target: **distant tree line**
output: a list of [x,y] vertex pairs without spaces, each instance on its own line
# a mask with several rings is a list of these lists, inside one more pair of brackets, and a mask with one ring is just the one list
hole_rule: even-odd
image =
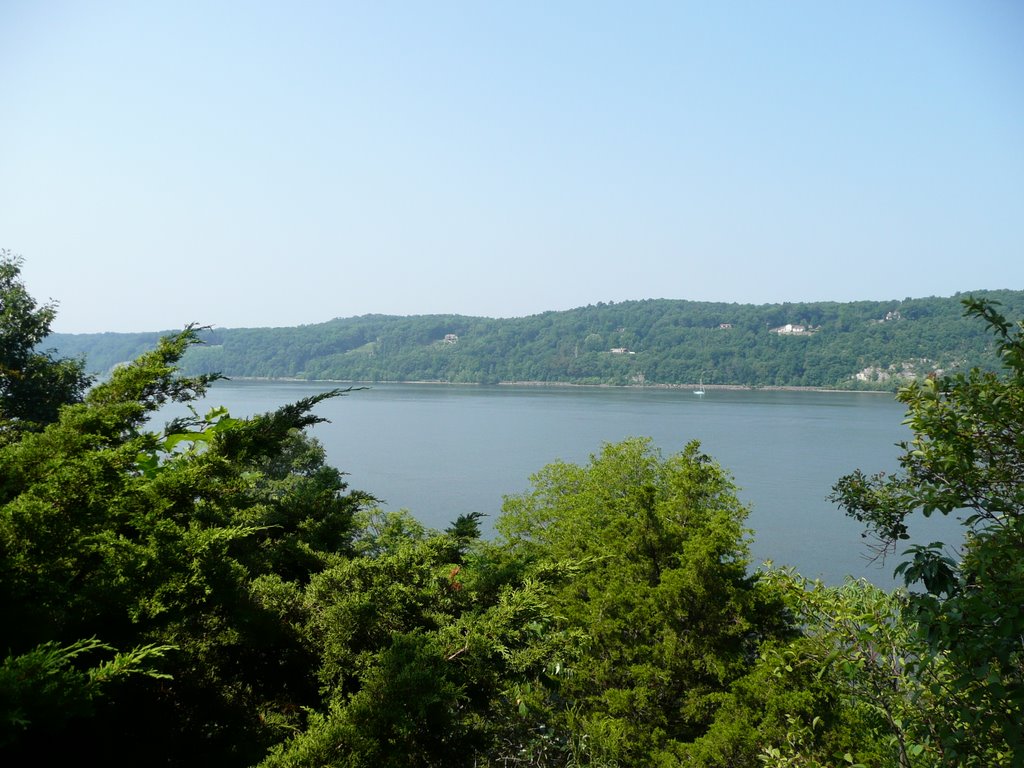
[[[189,350],[181,365],[189,375],[217,371],[229,376],[377,382],[430,381],[461,383],[537,382],[618,385],[684,385],[699,381],[740,386],[802,386],[893,390],[906,381],[939,371],[997,366],[990,337],[962,316],[960,296],[886,301],[793,303],[760,305],[653,300],[610,303],[519,318],[497,319],[453,315],[399,316],[368,315],[297,327],[205,330],[198,335],[204,344]],[[85,356],[89,370],[102,373],[153,346],[160,333],[53,335],[48,342],[67,357]],[[1024,312],[1024,291],[984,291],[974,295],[999,302],[1011,313]],[[775,332],[788,325],[797,327],[797,333]]]

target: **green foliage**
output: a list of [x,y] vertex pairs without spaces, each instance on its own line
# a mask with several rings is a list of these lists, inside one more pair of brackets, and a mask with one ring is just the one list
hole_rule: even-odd
[[55,359],[51,352],[38,351],[37,347],[49,334],[55,311],[53,303],[39,306],[25,289],[19,278],[22,261],[5,250],[0,252],[0,441],[11,439],[14,432],[36,429],[55,420],[59,407],[79,400],[90,380],[84,373],[84,360]]
[[[581,635],[553,629],[546,584],[535,577],[503,583],[495,590],[479,588],[481,584],[494,585],[491,559],[464,552],[465,538],[425,531],[402,514],[360,515],[361,532],[355,537],[360,556],[344,560],[314,576],[305,595],[309,612],[308,635],[322,653],[319,675],[325,706],[309,718],[306,729],[273,751],[265,766],[363,765],[482,765],[520,725],[519,700],[512,701],[513,692],[539,687],[553,669],[573,657]],[[455,554],[463,564],[453,564]]]
[[911,596],[908,609],[931,656],[942,661],[942,675],[931,682],[942,716],[936,744],[946,765],[1024,765],[1024,742],[1019,724],[1024,718],[1024,567],[1024,368],[1024,323],[1009,323],[989,301],[965,300],[966,314],[981,319],[993,334],[1004,367],[1002,375],[977,369],[908,386],[898,396],[908,407],[907,422],[915,434],[900,457],[902,472],[895,476],[856,474],[839,482],[835,496],[852,515],[868,524],[885,549],[904,537],[906,520],[918,510],[926,516],[936,513],[962,515],[966,533],[957,562],[940,544],[911,548],[912,559],[898,568],[909,584],[920,584],[926,591]]
[[[531,381],[585,384],[638,384],[682,385],[696,383],[702,375],[713,384],[894,389],[909,376],[922,377],[932,371],[998,365],[983,331],[961,317],[957,297],[875,302],[750,305],[663,300],[633,301],[592,306],[519,318],[495,319],[449,315],[406,317],[368,315],[295,328],[215,330],[204,334],[205,346],[191,350],[183,363],[190,372],[222,371],[227,375],[357,381],[435,381],[477,383]],[[91,369],[102,371],[141,352],[158,334],[97,334],[59,337],[59,347],[67,354],[88,354]],[[985,294],[1024,314],[1024,291],[998,291]],[[814,333],[786,336],[771,331],[788,323],[808,326]],[[449,333],[459,337],[456,343],[444,342]],[[865,370],[864,381],[853,378]]]
[[804,669],[836,697],[827,719],[823,710],[801,719],[793,719],[784,739],[764,751],[766,765],[806,764],[850,763],[905,768],[937,764],[935,734],[941,723],[933,717],[935,698],[926,682],[939,674],[940,661],[925,655],[926,649],[918,640],[916,624],[905,615],[907,595],[897,592],[889,593],[864,581],[849,580],[840,587],[827,587],[818,582],[811,583],[789,571],[771,571],[765,578],[782,593],[804,631],[799,638],[764,655],[780,676]]
[[[508,499],[498,527],[513,553],[540,568],[558,563],[576,563],[579,571],[556,586],[551,599],[561,626],[586,632],[588,639],[584,654],[561,684],[559,695],[572,704],[590,749],[624,764],[651,764],[708,731],[722,694],[747,671],[760,643],[786,629],[777,605],[747,573],[747,553],[742,524],[745,514],[726,475],[693,442],[681,453],[664,460],[647,440],[634,439],[606,447],[585,467],[556,463],[534,475],[532,492]],[[563,710],[554,720],[565,728],[567,713]]]
[[[142,674],[155,679],[170,677],[154,668],[153,662],[173,650],[173,646],[143,645],[121,654],[94,637],[62,646],[52,641],[43,643],[18,656],[8,656],[0,667],[0,749],[15,743],[25,729],[40,725],[51,731],[63,726],[71,718],[93,714],[95,700],[102,695],[102,689],[130,675]],[[83,668],[78,664],[82,658],[98,653],[110,654],[91,667]]]
[[82,403],[64,406],[55,422],[0,447],[0,609],[6,617],[0,643],[7,650],[5,707],[22,726],[6,734],[5,757],[13,762],[53,762],[86,756],[105,765],[151,763],[154,753],[170,764],[247,764],[301,721],[302,707],[317,703],[316,654],[304,633],[303,584],[343,555],[351,539],[354,514],[372,499],[363,493],[348,493],[339,473],[324,464],[322,449],[298,431],[317,420],[308,410],[330,392],[252,419],[231,419],[223,410],[173,423],[161,436],[147,431],[149,417],[162,403],[201,395],[212,376],[180,377],[174,370],[184,351],[198,339],[196,330],[187,328],[92,389]]

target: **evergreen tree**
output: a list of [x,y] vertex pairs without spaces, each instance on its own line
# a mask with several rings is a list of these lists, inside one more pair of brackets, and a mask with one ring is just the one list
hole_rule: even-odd
[[325,465],[322,449],[299,432],[319,420],[309,410],[335,390],[251,419],[234,419],[221,409],[170,423],[162,433],[151,432],[148,421],[166,401],[186,402],[202,395],[213,376],[180,377],[174,368],[197,334],[189,328],[116,372],[77,403],[60,408],[55,421],[32,431],[18,429],[0,447],[0,650],[6,657],[0,667],[0,757],[11,764],[57,764],[74,760],[106,765],[250,765],[303,721],[304,708],[318,704],[318,653],[304,633],[303,589],[313,576],[344,556],[352,540],[354,513],[371,501],[369,495],[348,491],[340,473]]

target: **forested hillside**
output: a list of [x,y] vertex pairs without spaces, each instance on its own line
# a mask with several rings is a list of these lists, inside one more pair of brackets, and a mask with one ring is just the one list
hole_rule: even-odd
[[[530,381],[554,383],[679,385],[696,383],[702,376],[706,383],[748,386],[799,386],[887,389],[934,372],[998,365],[984,329],[964,318],[960,297],[834,303],[830,302],[754,305],[658,300],[602,304],[520,318],[500,319],[445,315],[403,317],[368,315],[291,328],[215,329],[200,334],[205,344],[190,350],[182,363],[185,373],[219,371],[229,376],[315,379],[347,381],[435,381],[469,383]],[[86,355],[89,370],[101,373],[153,346],[160,333],[52,335],[47,342],[65,356]],[[979,291],[972,295],[1000,302],[1010,316],[1024,315],[1024,291]]]

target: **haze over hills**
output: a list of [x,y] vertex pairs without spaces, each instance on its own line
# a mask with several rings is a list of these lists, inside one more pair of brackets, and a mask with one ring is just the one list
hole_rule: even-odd
[[[393,316],[364,315],[297,327],[214,329],[203,332],[205,345],[191,349],[183,362],[186,372],[218,371],[228,376],[376,382],[427,381],[466,383],[532,382],[619,385],[687,385],[702,379],[711,385],[832,387],[854,389],[892,389],[906,380],[965,366],[993,367],[997,362],[985,331],[962,316],[962,299],[970,295],[998,300],[1009,318],[1024,315],[1024,291],[996,290],[942,297],[882,301],[789,303],[757,305],[660,299],[591,305],[575,309],[507,319],[446,315]],[[55,334],[46,341],[62,355],[84,355],[89,369],[99,374],[151,347],[162,332],[143,333]]]

